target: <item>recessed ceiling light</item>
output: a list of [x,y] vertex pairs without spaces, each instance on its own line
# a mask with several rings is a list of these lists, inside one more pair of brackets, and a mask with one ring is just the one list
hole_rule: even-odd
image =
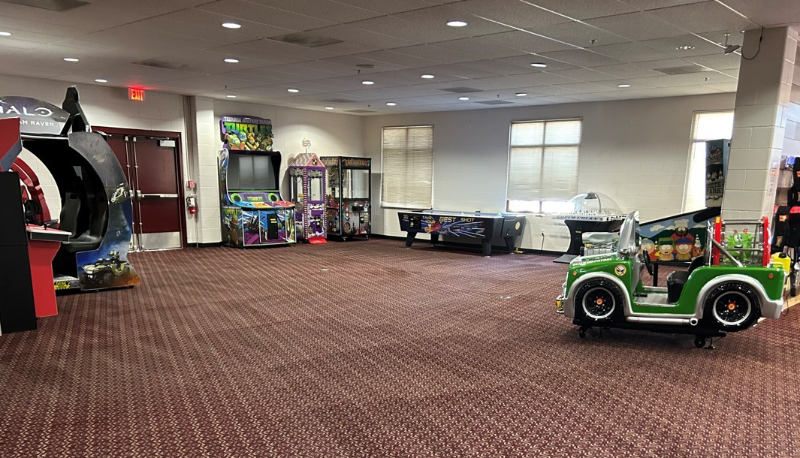
[[291,88],[287,89],[288,92],[293,93],[298,93],[300,92],[299,89],[294,88]]
[[238,96],[234,95],[226,95],[227,98],[235,98]]
[[239,63],[239,60],[235,58],[226,58],[225,57],[224,62],[229,63]]
[[683,45],[676,47],[677,50],[681,50],[683,51],[687,50],[691,50],[695,49],[695,46],[687,45]]
[[94,81],[98,83],[106,83],[109,81],[106,79],[99,78],[94,80]]
[[452,27],[464,27],[468,25],[468,23],[464,21],[456,20],[452,20],[445,23],[449,26]]
[[458,100],[465,101],[471,100],[469,99],[471,98],[464,96],[460,97],[459,96]]
[[222,27],[230,29],[238,29],[242,27],[240,24],[233,22],[224,22],[226,23],[222,23]]
[[618,87],[621,88],[628,88],[632,86],[629,84],[618,84]]
[[63,60],[67,62],[79,62],[79,59],[77,58],[67,57],[63,59]]
[[12,34],[12,33],[4,31],[0,31],[0,36],[5,36],[3,37],[11,36]]
[[435,76],[431,74],[424,74],[420,76],[422,77],[420,78],[427,79],[433,79]]
[[334,107],[328,106],[327,107],[326,105],[325,110],[334,110]]
[[529,94],[522,92],[521,92],[514,94],[518,97],[523,97],[528,95]]
[[398,105],[394,102],[387,102],[386,105],[389,106],[395,106]]
[[362,84],[365,85],[373,85],[374,83],[374,81],[369,80],[366,80],[362,81]]
[[543,68],[547,67],[547,64],[540,62],[535,62],[530,64],[532,67]]

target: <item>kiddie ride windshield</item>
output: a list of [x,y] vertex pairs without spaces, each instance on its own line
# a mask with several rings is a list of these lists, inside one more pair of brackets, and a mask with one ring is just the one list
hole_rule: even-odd
[[667,287],[647,287],[641,280],[641,271],[645,269],[652,275],[653,271],[649,256],[642,254],[638,212],[628,214],[621,228],[615,253],[578,257],[572,261],[557,304],[558,310],[580,327],[579,335],[583,338],[590,327],[640,329],[661,332],[694,334],[697,347],[705,346],[705,339],[749,328],[760,318],[779,318],[784,308],[785,279],[788,265],[780,254],[770,257],[769,227],[766,217],[759,221],[722,220],[718,218],[709,225],[706,235],[710,251],[693,259],[687,271],[674,271],[667,277]]

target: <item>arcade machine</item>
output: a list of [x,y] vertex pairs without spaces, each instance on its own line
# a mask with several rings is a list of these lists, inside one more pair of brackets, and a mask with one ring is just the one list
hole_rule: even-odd
[[502,240],[509,252],[514,252],[517,238],[523,234],[526,218],[522,215],[503,213],[496,214],[476,212],[462,212],[426,210],[402,212],[398,213],[401,230],[407,232],[405,245],[410,248],[418,232],[429,233],[434,246],[438,243],[440,235],[468,240],[475,240],[480,241],[484,256],[491,256],[493,241]]
[[345,240],[362,235],[368,238],[371,231],[370,211],[371,199],[371,159],[366,158],[329,156],[320,158],[327,170],[328,175],[326,197],[327,232],[329,237],[333,236]]
[[565,213],[553,215],[553,219],[562,219],[570,232],[570,244],[568,250],[561,256],[553,261],[557,263],[569,263],[573,259],[581,255],[581,250],[584,245],[584,233],[611,233],[619,230],[626,216],[614,200],[603,194],[595,191],[576,195],[568,201],[571,206],[571,210]]
[[33,207],[27,180],[22,180],[16,169],[16,157],[23,150],[20,135],[20,119],[16,118],[0,119],[0,259],[6,261],[0,264],[0,334],[36,329],[36,318],[57,315],[57,308],[53,280],[52,261],[62,242],[68,239],[69,234],[32,221],[29,215]]
[[271,120],[241,116],[223,116],[221,120],[221,134],[224,144],[218,161],[222,209],[222,226],[223,242],[228,246],[241,248],[263,246],[295,244],[294,204],[283,200],[278,189],[281,154],[272,150],[273,137]]
[[798,278],[797,269],[800,261],[800,217],[800,162],[794,157],[782,157],[778,179],[774,214],[772,249],[773,253],[785,253],[791,258],[789,281],[789,291],[792,297],[797,295]]
[[313,244],[326,243],[325,210],[325,192],[326,170],[324,165],[314,153],[303,153],[296,156],[288,169],[290,178],[291,200],[296,206],[295,216],[297,240],[304,240]]
[[[55,290],[97,290],[140,285],[140,279],[126,257],[131,237],[132,215],[131,194],[122,169],[113,152],[101,134],[92,132],[81,106],[77,89],[70,86],[61,108],[45,102],[25,97],[0,97],[0,118],[20,117],[22,146],[40,159],[53,176],[60,193],[62,208],[57,227],[69,234],[58,250],[53,261]],[[53,226],[55,222],[47,224],[50,217],[44,197],[29,167],[17,159],[14,169],[29,191],[28,222]]]

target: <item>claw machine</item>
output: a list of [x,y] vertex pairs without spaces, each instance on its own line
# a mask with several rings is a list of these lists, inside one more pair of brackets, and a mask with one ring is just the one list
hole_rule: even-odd
[[326,220],[328,237],[335,237],[345,240],[361,236],[368,238],[371,231],[371,159],[358,157],[324,156],[320,158],[326,168],[328,176],[326,190]]

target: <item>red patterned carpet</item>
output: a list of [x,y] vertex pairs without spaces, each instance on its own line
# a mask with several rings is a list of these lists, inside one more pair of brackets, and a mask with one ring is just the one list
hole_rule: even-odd
[[545,255],[502,255],[486,258],[470,253],[426,248],[420,243],[409,251],[398,241],[371,241],[244,251],[213,248],[133,255],[144,285],[134,289],[59,297],[61,315],[40,321],[39,331],[0,336],[0,454],[4,457],[63,456],[141,457],[370,456],[725,457],[800,456],[800,355],[798,311],[719,341],[715,351],[694,349],[691,337],[609,330],[580,340],[575,327],[553,310],[566,268]]

